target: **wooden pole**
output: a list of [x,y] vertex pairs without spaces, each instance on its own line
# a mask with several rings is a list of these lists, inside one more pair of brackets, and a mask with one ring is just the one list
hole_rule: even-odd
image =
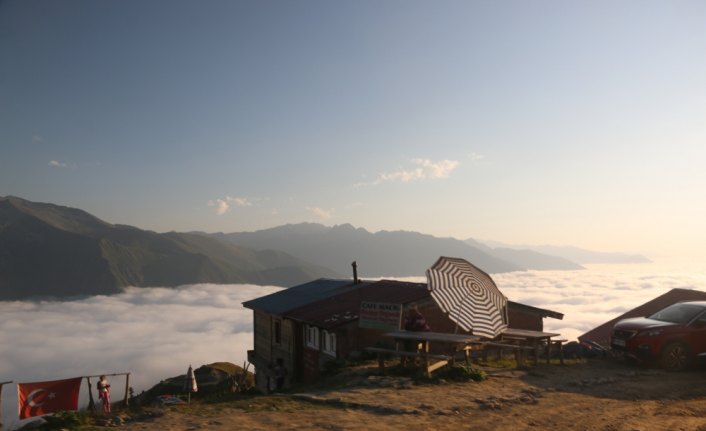
[[91,413],[95,413],[95,405],[94,400],[92,394],[92,387],[90,379],[90,377],[86,377],[87,381],[88,390],[89,398],[89,402],[88,409]]
[[[124,405],[127,409],[128,405],[128,401],[129,383],[130,372],[123,372],[121,373],[116,373],[106,374],[87,376],[82,376],[87,379],[89,387],[89,410],[94,411],[95,411],[95,407],[94,402],[92,396],[92,390],[90,382],[90,378],[94,377],[99,378],[103,376],[119,376],[124,375],[126,376],[126,380],[124,401]],[[94,408],[91,410],[91,406]]]
[[98,375],[84,376],[85,377],[94,377],[98,378],[102,376],[107,376],[105,377],[112,376],[128,375],[131,373],[127,372],[123,372],[121,373],[103,374]]
[[8,384],[13,382],[11,381],[7,381],[3,382],[0,382],[0,431],[3,429],[2,416],[2,389],[3,385]]
[[129,387],[130,373],[127,373],[126,376],[125,390],[124,401],[124,407],[127,409],[129,405]]

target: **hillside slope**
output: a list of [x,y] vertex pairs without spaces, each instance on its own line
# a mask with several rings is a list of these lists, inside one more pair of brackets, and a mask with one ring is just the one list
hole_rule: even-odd
[[529,249],[519,249],[504,247],[498,247],[494,248],[473,239],[468,239],[464,241],[469,245],[476,247],[491,255],[514,263],[525,268],[535,270],[577,270],[584,269],[584,267],[566,258],[543,253]]
[[304,223],[292,224],[258,231],[224,234],[215,234],[219,238],[223,238],[236,245],[260,250],[267,249],[278,249],[306,261],[315,262],[326,267],[342,271],[350,270],[350,262],[357,261],[361,277],[402,276],[421,276],[441,256],[452,256],[466,259],[487,272],[494,273],[521,270],[525,268],[491,255],[479,249],[452,238],[440,238],[415,232],[401,231],[384,231],[372,233],[362,228],[356,228],[349,224],[327,227],[319,224]]
[[200,235],[174,232],[161,234],[128,226],[109,224],[82,210],[44,203],[36,203],[13,197],[0,198],[0,300],[25,298],[35,296],[65,296],[118,293],[123,286],[172,286],[201,282],[273,284],[287,286],[322,277],[338,277],[333,271],[304,262],[283,252],[267,250],[256,251]]

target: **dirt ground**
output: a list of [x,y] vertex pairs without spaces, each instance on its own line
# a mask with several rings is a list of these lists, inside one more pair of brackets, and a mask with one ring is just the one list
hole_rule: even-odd
[[621,362],[598,359],[563,365],[537,365],[524,370],[488,370],[489,378],[481,382],[458,382],[446,381],[422,382],[403,375],[378,376],[373,364],[359,367],[331,378],[319,388],[303,388],[286,394],[233,399],[216,403],[197,402],[185,407],[174,407],[152,412],[153,416],[128,421],[120,429],[129,430],[262,430],[397,430],[401,429],[466,430],[538,430],[545,429],[568,430],[706,430],[706,369],[676,373],[653,369],[637,368]]

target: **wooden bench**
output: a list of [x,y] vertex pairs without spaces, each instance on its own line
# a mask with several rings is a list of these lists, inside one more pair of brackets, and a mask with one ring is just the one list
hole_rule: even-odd
[[[512,349],[514,352],[518,367],[524,365],[525,361],[525,352],[536,352],[534,347],[526,345],[520,344],[518,339],[518,343],[508,343],[491,341],[483,343],[486,346],[490,346],[492,347]],[[500,357],[502,357],[502,351],[500,351]]]
[[[385,355],[389,355],[401,357],[412,357],[421,359],[425,367],[425,372],[428,378],[432,372],[448,364],[448,363],[452,358],[447,355],[431,354],[427,352],[419,351],[407,351],[373,347],[367,347],[365,350],[372,353],[377,353],[378,359],[378,363],[381,374],[384,374],[385,368],[384,359],[385,361]],[[440,361],[433,364],[429,363],[429,359],[436,359]]]
[[486,342],[485,345],[488,346],[505,348],[509,348],[519,350],[519,349],[526,350],[534,350],[533,346],[528,346],[517,344],[506,343],[496,342]]
[[[521,350],[528,351],[534,351],[535,355],[535,364],[537,361],[537,349],[542,346],[532,347],[534,346],[523,345],[519,343],[522,340],[512,337],[507,337],[505,341],[518,341],[517,344],[498,342],[486,342],[485,344],[490,346],[504,348],[515,349],[516,356],[518,359],[518,365],[520,364]],[[556,346],[559,350],[560,365],[564,365],[563,343],[568,341],[565,339],[553,339],[555,340],[550,340],[545,344],[546,354],[546,363],[549,364],[551,356],[551,351]]]
[[564,366],[564,359],[563,344],[569,340],[563,339],[556,339],[550,340],[547,344],[547,365],[550,361],[551,351],[552,347],[554,346],[558,347],[559,351],[560,364]]

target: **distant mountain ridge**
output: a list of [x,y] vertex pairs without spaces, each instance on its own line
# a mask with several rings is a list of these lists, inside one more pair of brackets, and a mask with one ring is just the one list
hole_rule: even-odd
[[581,269],[581,266],[567,260],[534,252],[521,253],[496,251],[482,244],[474,244],[451,238],[440,238],[415,232],[401,231],[383,231],[372,233],[362,228],[356,228],[349,224],[337,225],[332,227],[311,223],[286,225],[257,231],[213,235],[240,246],[256,249],[279,249],[306,261],[315,262],[330,268],[343,268],[356,260],[361,276],[375,277],[394,276],[420,276],[442,255],[465,258],[489,273],[517,271],[528,269]]
[[[529,250],[550,255],[559,256],[579,264],[621,264],[650,263],[651,259],[639,254],[632,254],[616,252],[606,252],[594,251],[572,246],[532,245],[527,245],[517,246],[504,244],[493,241],[483,241],[488,246],[495,247],[494,250],[504,249],[517,250]],[[479,243],[478,241],[470,240]]]
[[17,299],[38,296],[64,297],[69,296],[119,293],[124,286],[174,286],[193,283],[238,283],[271,284],[285,286],[304,282],[321,277],[341,277],[336,272],[304,262],[281,251],[267,250],[252,250],[199,235],[173,232],[161,234],[129,226],[109,224],[82,210],[45,203],[36,203],[13,197],[0,197],[0,300]]
[[465,243],[478,248],[493,256],[514,262],[523,266],[528,269],[537,270],[575,270],[584,269],[584,267],[566,258],[542,253],[537,251],[524,248],[522,249],[516,249],[505,247],[500,247],[494,248],[473,239],[466,239]]
[[583,268],[568,256],[591,258],[640,260],[641,256],[599,253],[575,248],[544,248],[557,254],[543,254],[542,249],[516,248],[509,246],[494,247],[472,239],[463,241],[407,231],[382,231],[374,233],[346,224],[329,227],[314,223],[291,224],[252,232],[227,233],[179,232],[157,233],[130,226],[108,223],[82,210],[48,203],[37,203],[14,197],[0,197],[0,300],[45,296],[58,297],[118,293],[126,286],[174,286],[196,283],[246,283],[291,286],[319,278],[351,278],[351,262],[357,261],[359,277],[386,277],[421,276],[441,255],[467,259],[488,273],[527,270],[574,270]]

